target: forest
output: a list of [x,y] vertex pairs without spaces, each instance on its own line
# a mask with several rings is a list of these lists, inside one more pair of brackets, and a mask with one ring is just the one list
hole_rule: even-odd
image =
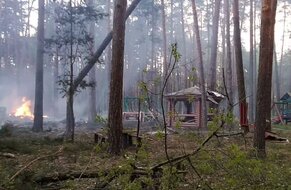
[[284,190],[291,189],[291,147],[289,143],[291,136],[291,32],[291,0],[285,0],[204,0],[4,0],[0,0],[0,190],[22,190],[125,189],[129,190],[148,189],[210,189],[241,189]]

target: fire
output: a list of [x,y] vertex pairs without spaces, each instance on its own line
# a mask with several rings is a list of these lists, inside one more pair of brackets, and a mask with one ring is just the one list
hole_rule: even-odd
[[24,96],[22,99],[22,105],[18,108],[16,110],[14,114],[14,116],[23,118],[24,117],[33,119],[32,118],[34,117],[31,111],[31,109],[32,105],[30,100],[27,100]]

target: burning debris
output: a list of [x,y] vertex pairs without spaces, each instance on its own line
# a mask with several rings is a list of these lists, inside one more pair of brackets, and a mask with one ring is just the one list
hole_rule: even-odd
[[29,100],[25,97],[23,97],[22,100],[22,105],[16,109],[15,114],[14,112],[13,116],[21,118],[21,119],[26,118],[31,119],[31,121],[34,117],[31,110],[32,106],[31,100]]

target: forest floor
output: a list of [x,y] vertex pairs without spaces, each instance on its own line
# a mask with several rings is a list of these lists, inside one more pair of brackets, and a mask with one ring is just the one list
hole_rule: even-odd
[[[75,143],[63,142],[57,134],[49,131],[38,134],[31,132],[31,127],[15,127],[1,128],[0,133],[0,189],[28,190],[33,189],[85,189],[215,189],[282,189],[286,190],[291,189],[291,143],[267,141],[267,158],[263,160],[257,159],[252,148],[252,135],[242,136],[214,137],[195,153],[177,164],[167,164],[156,170],[152,170],[154,166],[167,160],[164,149],[164,134],[160,132],[142,134],[142,146],[138,149],[134,146],[125,150],[121,156],[113,156],[107,153],[107,144],[94,144],[94,131],[82,127],[76,128]],[[208,134],[193,132],[188,130],[168,135],[168,152],[170,158],[192,153],[199,147]],[[286,138],[291,139],[291,125],[278,125],[273,127],[273,131]]]

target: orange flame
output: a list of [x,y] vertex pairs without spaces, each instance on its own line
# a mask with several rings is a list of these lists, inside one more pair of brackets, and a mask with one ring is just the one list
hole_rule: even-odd
[[22,117],[20,118],[25,117],[33,119],[32,118],[34,117],[31,111],[31,106],[32,108],[31,101],[26,99],[26,97],[23,97],[22,100],[23,104],[18,108],[17,108],[15,113],[14,116],[18,117]]

